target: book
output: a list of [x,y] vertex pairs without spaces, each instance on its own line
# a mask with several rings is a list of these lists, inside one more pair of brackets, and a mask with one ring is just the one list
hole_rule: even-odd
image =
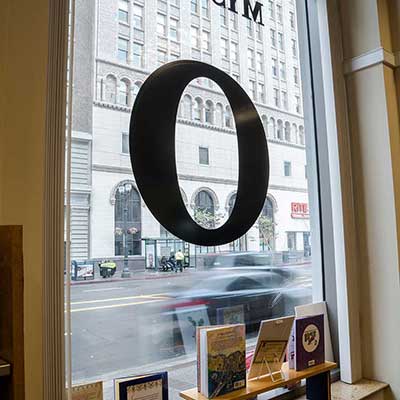
[[200,391],[206,398],[212,398],[229,393],[235,390],[241,389],[246,387],[246,365],[245,324],[238,324],[219,327],[214,327],[199,330],[200,340]]
[[162,372],[160,373],[150,374],[146,375],[129,377],[114,380],[115,400],[168,400],[168,372]]
[[217,308],[216,313],[217,311],[217,324],[225,325],[232,324],[243,324],[245,323],[244,312],[244,306],[242,305],[238,305],[234,306]]
[[294,358],[292,363],[289,363],[289,367],[294,366],[295,371],[301,371],[308,368],[321,364],[325,362],[324,324],[324,314],[300,318],[295,320],[293,331],[294,353]]
[[285,355],[289,340],[294,320],[294,316],[262,321],[260,325],[256,346],[249,370],[248,379],[252,379],[273,373],[280,372],[284,361]]
[[94,383],[79,385],[72,387],[71,392],[71,400],[103,400],[103,381]]
[[334,359],[332,343],[330,330],[329,321],[326,302],[321,302],[319,303],[315,303],[306,305],[296,306],[295,311],[296,318],[305,317],[315,315],[324,314],[324,330],[325,352],[325,360],[328,361],[334,362]]

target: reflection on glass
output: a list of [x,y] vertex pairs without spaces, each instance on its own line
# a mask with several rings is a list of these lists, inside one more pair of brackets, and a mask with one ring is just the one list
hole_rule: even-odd
[[[73,383],[105,380],[105,400],[112,400],[112,379],[133,374],[166,370],[170,372],[171,399],[177,399],[179,391],[196,385],[194,328],[201,325],[241,322],[246,324],[249,351],[253,345],[261,320],[292,314],[296,305],[310,302],[312,297],[312,258],[308,188],[305,167],[309,178],[315,175],[315,165],[307,161],[299,62],[297,54],[296,9],[293,1],[283,0],[279,9],[274,1],[266,2],[263,27],[210,1],[180,0],[137,1],[110,0],[98,2],[98,11],[92,2],[76,2],[74,97],[72,118],[71,177],[71,258],[78,269],[94,265],[95,276],[71,284]],[[270,186],[263,210],[255,224],[242,238],[222,246],[200,247],[184,242],[167,231],[156,221],[140,197],[130,166],[128,137],[130,113],[140,88],[147,76],[162,64],[178,59],[195,59],[217,66],[239,82],[255,102],[268,139],[271,164]],[[229,102],[219,87],[208,79],[198,78],[186,88],[177,114],[176,133],[176,160],[182,198],[191,217],[206,229],[217,229],[229,218],[235,204],[238,178],[238,155],[235,123]],[[99,264],[104,268],[117,266],[113,277],[100,277]],[[163,200],[163,189],[153,182],[155,190]],[[156,154],[162,154],[164,149],[153,148]]]

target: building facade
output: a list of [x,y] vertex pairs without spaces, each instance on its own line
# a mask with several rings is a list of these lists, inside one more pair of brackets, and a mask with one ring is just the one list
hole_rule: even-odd
[[[277,250],[310,251],[306,155],[295,3],[291,0],[271,0],[263,2],[263,25],[244,17],[239,2],[237,14],[206,0],[98,0],[91,5],[79,0],[76,25],[76,63],[80,69],[74,71],[74,90],[86,91],[85,104],[73,104],[74,111],[83,121],[73,121],[71,188],[72,192],[71,253],[72,259],[107,258],[122,256],[127,246],[129,255],[139,256],[144,254],[142,239],[169,236],[151,214],[137,192],[130,164],[128,133],[131,109],[141,85],[156,68],[170,61],[181,59],[193,59],[212,64],[227,72],[245,88],[257,107],[268,140],[270,157],[270,187],[261,219],[253,226],[246,236],[235,243],[221,247],[217,250]],[[198,78],[187,87],[181,101],[176,125],[176,158],[182,196],[193,218],[203,217],[211,227],[222,224],[229,216],[234,203],[238,177],[238,156],[235,124],[227,98],[216,84],[205,78]],[[87,31],[91,18],[96,20],[95,31]],[[130,233],[125,241],[120,232],[128,228]],[[94,64],[95,76],[86,76]],[[129,195],[120,190],[124,185],[130,189]],[[154,148],[156,153],[164,150]]]

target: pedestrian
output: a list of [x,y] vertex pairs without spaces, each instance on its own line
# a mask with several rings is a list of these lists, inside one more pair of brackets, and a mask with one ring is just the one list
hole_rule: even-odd
[[180,249],[175,253],[175,258],[177,266],[177,270],[179,267],[180,272],[183,272],[183,267],[184,255]]

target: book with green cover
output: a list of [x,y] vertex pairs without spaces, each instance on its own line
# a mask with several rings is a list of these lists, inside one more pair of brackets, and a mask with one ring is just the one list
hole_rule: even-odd
[[245,324],[240,324],[200,330],[200,343],[201,393],[208,398],[212,398],[226,394],[235,390],[246,388],[246,365],[245,328]]

